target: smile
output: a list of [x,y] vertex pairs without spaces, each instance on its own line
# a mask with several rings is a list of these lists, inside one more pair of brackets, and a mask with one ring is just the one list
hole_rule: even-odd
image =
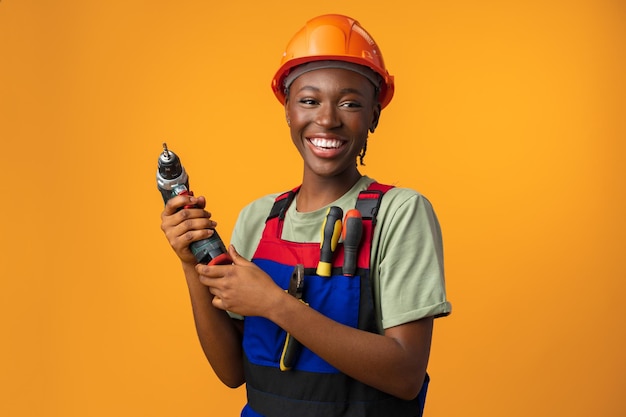
[[317,148],[328,149],[337,149],[343,146],[344,142],[340,140],[334,139],[314,138],[310,138],[309,141],[311,144]]

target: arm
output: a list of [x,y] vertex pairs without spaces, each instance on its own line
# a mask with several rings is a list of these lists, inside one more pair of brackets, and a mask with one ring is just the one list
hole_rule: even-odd
[[429,356],[433,321],[432,317],[422,319],[387,329],[383,335],[375,334],[345,326],[331,320],[292,298],[279,302],[270,311],[269,318],[291,334],[315,353],[346,374],[366,384],[403,399],[410,400],[417,396],[424,380]]
[[266,317],[291,334],[303,344],[341,371],[364,383],[403,399],[412,399],[418,394],[424,380],[429,353],[432,328],[432,318],[426,318],[388,329],[383,336],[345,326],[326,317],[286,294],[257,266],[241,257],[232,246],[229,250],[235,264],[226,266],[214,266],[198,265],[196,269],[200,275],[200,280],[214,294],[213,305],[220,309],[225,309],[244,315]]
[[[161,227],[169,242],[181,261],[190,296],[195,324],[199,340],[206,357],[217,375],[223,383],[230,387],[237,387],[244,382],[242,363],[241,328],[237,320],[232,320],[225,311],[215,308],[212,303],[213,297],[208,288],[200,283],[198,275],[195,269],[196,261],[189,248],[191,242],[207,238],[214,232],[210,229],[215,227],[216,223],[210,219],[210,213],[204,210],[205,201],[202,197],[198,198],[190,196],[178,196],[168,201],[162,214],[162,222]],[[185,205],[196,205],[200,208],[177,210]]]
[[[384,331],[383,335],[370,333],[344,326],[318,313],[285,293],[262,271],[236,253],[233,248],[228,249],[236,263],[228,266],[197,266],[201,281],[216,295],[212,303],[217,307],[248,316],[262,316],[274,322],[328,362],[346,374],[364,383],[403,399],[412,399],[418,394],[423,382],[431,344],[433,317],[448,314],[450,305],[446,302],[443,278],[442,244],[438,223],[428,202],[413,191],[399,190],[385,197],[389,203],[382,206],[378,218],[378,230],[382,231],[380,238],[374,237],[377,247],[374,264],[380,266],[372,271],[379,276],[378,296],[382,303],[380,314]],[[405,256],[415,250],[415,256]],[[400,298],[407,300],[401,303]]]

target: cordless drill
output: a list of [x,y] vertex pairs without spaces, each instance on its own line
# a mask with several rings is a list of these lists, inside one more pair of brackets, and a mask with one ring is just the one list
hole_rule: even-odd
[[[156,175],[157,187],[161,194],[165,204],[170,199],[178,195],[193,195],[193,192],[189,190],[189,178],[178,156],[173,152],[167,148],[167,144],[163,142],[163,151],[160,155],[158,161],[158,167]],[[213,234],[209,238],[199,241],[191,242],[190,249],[198,263],[213,265],[224,264],[231,264],[232,260],[228,254],[225,246],[216,230],[213,230]],[[184,207],[185,209],[196,207],[189,205]]]

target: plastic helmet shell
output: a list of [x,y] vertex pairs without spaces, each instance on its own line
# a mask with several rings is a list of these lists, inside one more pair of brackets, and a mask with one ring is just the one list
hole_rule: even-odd
[[364,28],[355,20],[346,16],[335,14],[329,14],[316,17],[308,21],[303,28],[299,30],[289,42],[283,55],[280,66],[272,81],[272,89],[281,104],[285,103],[284,79],[293,67],[309,62],[327,60],[338,60],[363,65],[370,68],[378,74],[382,79],[379,96],[379,100],[382,108],[386,107],[392,99],[394,92],[394,78],[386,69],[382,55],[374,40]]

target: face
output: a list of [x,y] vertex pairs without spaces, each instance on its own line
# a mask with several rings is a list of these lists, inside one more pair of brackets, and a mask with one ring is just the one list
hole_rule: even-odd
[[356,158],[365,144],[369,130],[373,131],[377,124],[380,113],[380,106],[375,96],[375,89],[371,82],[361,75],[348,69],[320,69],[305,73],[297,78],[291,85],[285,106],[286,116],[289,122],[292,140],[300,153],[304,161],[305,179],[310,175],[328,178],[338,177],[348,180],[360,175],[356,165]]

